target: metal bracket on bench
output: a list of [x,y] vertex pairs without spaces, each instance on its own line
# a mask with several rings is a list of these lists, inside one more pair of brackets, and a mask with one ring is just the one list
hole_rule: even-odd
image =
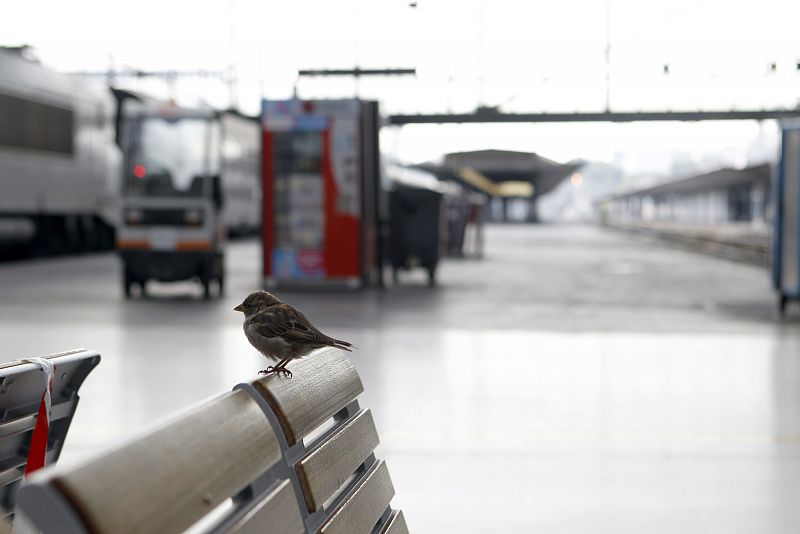
[[[301,515],[308,532],[317,532],[327,518],[329,510],[336,508],[355,491],[363,477],[376,462],[374,451],[369,455],[361,466],[355,471],[356,476],[327,506],[315,512],[309,512],[295,466],[313,447],[307,447],[302,439],[290,447],[277,417],[263,396],[250,383],[242,383],[233,388],[246,391],[259,405],[267,418],[277,438],[282,454],[281,460],[257,478],[245,491],[250,496],[266,494],[284,479],[290,479]],[[360,412],[359,400],[353,400],[335,414],[332,419],[337,423],[317,438],[314,443],[323,443],[328,437],[341,429],[343,423]],[[225,520],[219,527],[224,531],[227,526],[232,525],[249,511],[246,507]],[[385,522],[383,517],[381,523]]]
[[[39,484],[30,486],[24,486],[18,495],[18,503],[23,505],[18,507],[16,511],[24,516],[28,523],[34,525],[42,532],[56,532],[68,534],[89,534],[82,520],[77,514],[71,503],[67,502],[63,495],[49,484]],[[23,509],[27,512],[32,512],[29,517],[21,510]],[[36,518],[35,522],[30,518]]]

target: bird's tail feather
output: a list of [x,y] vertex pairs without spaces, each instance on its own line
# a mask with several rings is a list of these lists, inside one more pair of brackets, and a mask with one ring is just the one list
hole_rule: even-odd
[[340,349],[350,352],[352,352],[351,347],[353,348],[357,348],[358,347],[354,347],[351,343],[341,340],[333,338],[331,338],[333,346]]

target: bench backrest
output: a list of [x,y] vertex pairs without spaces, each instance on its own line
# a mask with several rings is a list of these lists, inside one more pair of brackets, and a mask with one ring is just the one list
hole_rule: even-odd
[[[9,517],[14,509],[17,490],[21,483],[25,469],[32,436],[46,381],[44,371],[37,365],[17,360],[0,364],[0,517]],[[48,435],[48,447],[46,458],[48,463],[54,462],[59,457],[66,435],[79,400],[78,391],[85,378],[100,361],[100,354],[82,348],[42,357],[55,365],[51,398],[51,417]]]
[[385,463],[376,459],[373,451],[379,440],[370,411],[360,409],[356,398],[364,389],[350,361],[337,351],[327,351],[290,363],[293,379],[271,376],[237,386],[232,392],[210,399],[132,439],[88,458],[75,465],[42,470],[20,489],[18,503],[23,514],[44,532],[126,533],[181,532],[191,527],[217,532],[301,533],[306,532],[365,534],[376,532],[407,533],[402,514],[389,508],[394,491]]

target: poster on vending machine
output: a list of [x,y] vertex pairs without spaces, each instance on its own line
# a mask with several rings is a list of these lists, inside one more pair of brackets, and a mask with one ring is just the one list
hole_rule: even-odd
[[262,117],[263,139],[264,233],[264,273],[268,285],[272,282],[312,280],[335,280],[359,283],[361,275],[361,177],[359,145],[360,141],[360,106],[358,100],[304,101],[264,101]]

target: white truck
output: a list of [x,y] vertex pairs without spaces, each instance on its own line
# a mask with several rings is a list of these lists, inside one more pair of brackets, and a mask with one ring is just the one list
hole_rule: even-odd
[[222,191],[221,164],[222,135],[219,114],[213,110],[191,109],[130,98],[120,102],[120,140],[125,156],[122,195],[122,214],[117,233],[117,245],[123,264],[123,289],[129,298],[135,285],[143,295],[148,280],[169,281],[194,279],[202,283],[205,298],[211,295],[211,284],[216,282],[218,295],[222,294],[224,283],[224,249],[227,233],[223,219],[224,196]]

